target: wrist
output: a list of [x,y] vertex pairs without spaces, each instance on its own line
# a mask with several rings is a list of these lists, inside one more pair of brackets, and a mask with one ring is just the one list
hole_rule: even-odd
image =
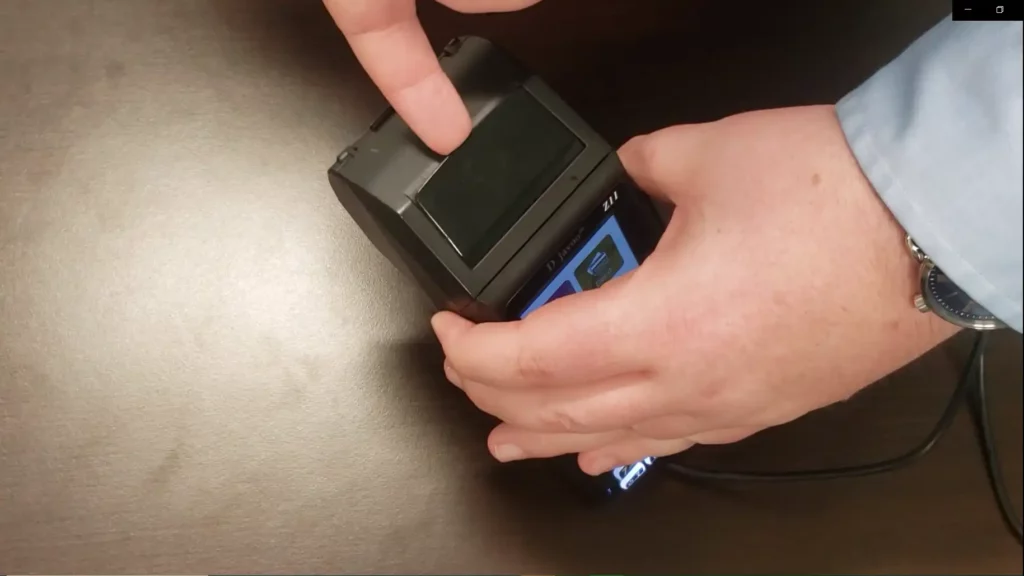
[[915,327],[915,333],[919,335],[925,351],[962,331],[963,327],[943,319],[935,314],[929,313],[931,308],[923,308],[919,305],[922,294],[922,281],[923,267],[928,261],[904,228],[898,221],[875,191],[871,188],[873,199],[880,207],[884,213],[885,219],[886,258],[891,262],[892,285],[887,292],[895,305],[901,309],[901,319]]
[[878,283],[876,296],[879,300],[877,305],[891,310],[893,324],[888,332],[899,338],[909,338],[915,342],[909,347],[923,353],[958,333],[962,328],[935,315],[922,313],[915,305],[915,299],[921,292],[922,263],[908,245],[908,233],[866,175],[847,141],[847,150],[851,157],[848,165],[854,173],[851,186],[858,191],[850,196],[861,205],[860,209],[850,213],[863,218],[866,225],[865,236],[860,239],[863,246],[873,252],[872,257],[877,273],[873,277]]

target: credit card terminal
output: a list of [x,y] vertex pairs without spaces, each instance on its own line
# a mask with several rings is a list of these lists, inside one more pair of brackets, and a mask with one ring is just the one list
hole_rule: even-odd
[[[452,311],[478,323],[522,319],[539,307],[558,298],[595,288],[634,269],[653,251],[665,227],[651,200],[629,180],[614,150],[544,82],[499,47],[480,37],[461,37],[450,42],[440,54],[440,64],[460,94],[473,120],[473,131],[461,147],[444,157],[429,150],[392,109],[388,109],[361,138],[343,151],[329,171],[329,181],[340,202],[375,246],[399,269],[417,284],[438,308]],[[655,460],[647,459],[594,478],[586,477],[587,488],[608,497],[628,490],[649,471]]]

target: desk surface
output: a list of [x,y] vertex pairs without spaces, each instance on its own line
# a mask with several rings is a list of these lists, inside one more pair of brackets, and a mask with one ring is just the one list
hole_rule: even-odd
[[[588,573],[601,572],[1018,572],[1022,551],[1001,525],[966,418],[930,457],[909,469],[883,477],[818,485],[702,488],[660,479],[605,511],[584,510],[530,465],[499,467],[488,458],[484,441],[489,424],[443,379],[423,300],[372,248],[333,197],[324,174],[334,157],[383,107],[317,0],[5,0],[0,3],[0,573],[423,572]],[[946,1],[807,0],[739,15],[725,3],[669,0],[606,4],[582,25],[571,20],[588,0],[550,0],[531,13],[487,18],[457,16],[425,3],[423,10],[436,42],[467,31],[498,38],[537,69],[613,142],[675,122],[706,120],[749,108],[833,101],[942,16]],[[961,340],[937,351],[849,402],[741,443],[688,456],[724,467],[833,465],[887,456],[916,442],[933,426],[965,351]],[[1010,334],[997,339],[991,364],[997,423],[1012,493],[1021,494],[1021,342]]]

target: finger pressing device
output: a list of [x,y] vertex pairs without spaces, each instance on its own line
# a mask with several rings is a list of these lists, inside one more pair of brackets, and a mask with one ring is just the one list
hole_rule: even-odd
[[[493,43],[478,37],[461,37],[450,42],[440,54],[440,63],[466,105],[474,124],[470,136],[448,157],[433,153],[390,108],[359,139],[341,153],[329,171],[329,181],[342,205],[379,250],[421,288],[439,309],[451,310],[477,323],[518,320],[557,298],[592,289],[636,268],[654,249],[665,227],[651,200],[629,180],[613,148],[538,77]],[[655,462],[650,458],[594,478],[584,477],[573,463],[572,468],[592,493],[608,496],[627,491]]]

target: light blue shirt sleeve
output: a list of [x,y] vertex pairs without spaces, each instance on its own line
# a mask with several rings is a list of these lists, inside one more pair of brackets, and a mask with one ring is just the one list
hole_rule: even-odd
[[865,175],[907,233],[961,289],[1016,331],[1021,333],[1024,266],[1024,210],[1024,148],[1022,84],[1022,24],[1018,22],[954,22],[947,17],[893,61],[838,103],[836,109],[848,142]]

